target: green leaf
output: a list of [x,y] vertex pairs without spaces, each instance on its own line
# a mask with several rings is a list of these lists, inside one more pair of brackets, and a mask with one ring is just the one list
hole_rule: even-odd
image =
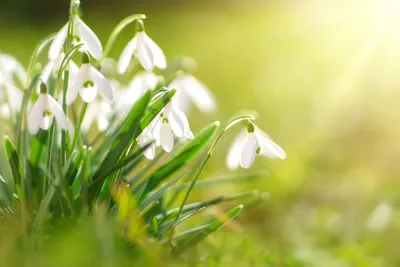
[[183,166],[201,150],[211,139],[219,126],[219,122],[214,122],[209,125],[205,128],[191,140],[170,160],[163,165],[158,169],[149,177],[148,182],[144,191],[142,195],[141,199],[145,196],[156,187],[167,177],[176,171]]
[[84,159],[82,151],[73,151],[73,152],[70,157],[67,161],[63,169],[63,176],[65,181],[67,181],[68,185],[71,185],[75,180],[82,167]]
[[15,191],[20,198],[22,193],[21,189],[22,185],[22,166],[19,155],[18,154],[12,142],[8,137],[9,136],[5,136],[5,148],[6,152],[12,172],[14,180],[15,190]]
[[0,175],[0,184],[3,191],[3,192],[8,204],[11,204],[12,202],[12,190],[5,179]]
[[243,209],[243,205],[239,205],[218,218],[211,222],[188,231],[184,233],[179,234],[174,237],[174,240],[176,240],[177,245],[174,247],[173,252],[176,256],[180,254],[186,250],[196,245],[203,240],[229,222],[239,215],[242,209]]
[[161,198],[168,189],[176,183],[179,179],[183,177],[186,172],[186,171],[180,174],[172,180],[169,182],[163,187],[146,199],[139,205],[139,208],[140,210],[144,210],[147,206]]
[[[202,207],[198,209],[191,212],[186,213],[185,216],[180,217],[177,221],[175,218],[175,217],[171,220],[164,221],[162,224],[160,223],[162,225],[159,230],[159,235],[161,235],[167,232],[175,227],[181,223],[185,221],[194,215],[206,209],[204,208],[206,207]],[[176,216],[178,212],[176,209],[175,216]]]
[[93,183],[89,189],[89,196],[97,195],[101,188],[104,182],[107,178],[102,174],[109,172],[109,170],[114,168],[119,159],[123,156],[124,151],[126,151],[132,143],[136,142],[137,138],[141,133],[158,114],[172,98],[176,91],[177,90],[172,90],[165,93],[150,103],[151,92],[149,91],[140,99],[136,103],[132,108],[127,118],[122,125],[112,145],[110,150],[92,178]]
[[147,93],[140,98],[132,108],[129,113],[127,117],[121,127],[116,137],[111,146],[111,148],[95,173],[92,178],[93,183],[89,189],[89,196],[97,195],[107,177],[103,175],[113,168],[123,154],[137,137],[140,134],[139,125],[150,99],[151,94],[149,90]]

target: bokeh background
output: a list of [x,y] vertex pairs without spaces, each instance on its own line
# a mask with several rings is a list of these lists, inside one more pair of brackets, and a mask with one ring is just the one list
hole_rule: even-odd
[[[270,197],[263,203],[249,209],[227,229],[215,235],[203,247],[205,255],[212,255],[210,247],[219,253],[222,266],[325,266],[399,266],[400,214],[399,209],[400,181],[400,126],[400,4],[390,0],[331,0],[201,1],[132,1],[82,0],[84,21],[96,32],[104,44],[113,27],[123,18],[134,13],[146,13],[146,32],[162,47],[169,60],[182,56],[191,56],[199,63],[195,75],[212,90],[218,102],[218,113],[206,117],[193,109],[190,122],[195,133],[206,123],[219,118],[223,122],[245,110],[255,110],[259,113],[257,124],[287,151],[287,159],[282,161],[257,158],[256,163],[250,172],[267,171],[266,177],[238,184],[220,186],[204,191],[198,190],[196,197],[207,198],[223,193],[231,193],[254,189],[269,193]],[[26,65],[37,42],[50,33],[57,31],[67,20],[68,1],[32,0],[2,1],[0,11],[0,48],[2,52],[12,54]],[[205,179],[230,174],[224,163],[227,147],[235,134],[235,128],[225,139],[214,155]],[[132,34],[126,29],[110,54],[116,58]]]

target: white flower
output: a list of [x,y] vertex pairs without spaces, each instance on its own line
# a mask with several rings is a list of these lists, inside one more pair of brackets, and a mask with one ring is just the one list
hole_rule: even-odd
[[138,29],[134,37],[126,46],[121,54],[119,59],[117,68],[119,73],[121,74],[125,73],[132,58],[133,57],[137,58],[144,69],[150,72],[156,67],[162,69],[166,69],[166,59],[164,54],[158,45],[151,39],[147,35],[144,30],[144,26],[141,20],[137,22]]
[[99,100],[101,101],[94,101],[89,105],[82,123],[81,128],[83,132],[87,132],[90,128],[94,121],[95,122],[96,122],[97,127],[100,132],[103,132],[107,130],[109,126],[109,120],[111,119],[112,113],[112,109],[111,105],[107,102],[103,100]]
[[182,110],[187,111],[189,106],[189,100],[193,102],[201,112],[205,113],[209,113],[215,111],[216,107],[215,101],[213,96],[209,89],[197,79],[191,75],[182,72],[177,74],[177,77],[169,84],[168,88],[171,90],[176,88],[177,92],[173,99],[179,106]]
[[[41,78],[43,82],[47,82],[52,74],[55,76],[57,76],[61,64],[65,56],[65,55],[62,51],[57,57],[55,60],[50,60],[43,69],[42,73]],[[68,71],[69,69],[69,86],[72,80],[73,81],[79,69],[79,68],[71,59],[67,66]]]
[[155,144],[152,136],[150,132],[146,129],[140,134],[139,138],[138,136],[139,145],[143,148],[146,148],[144,147],[148,146],[143,152],[143,154],[146,158],[151,160],[154,159],[155,155]]
[[[21,108],[23,97],[23,92],[13,84],[13,83],[6,80],[2,82],[2,75],[0,74],[0,100],[1,106],[1,110],[0,115],[5,118],[10,118],[10,115],[14,113],[19,112]],[[1,89],[3,88],[6,90],[2,91]]]
[[41,92],[36,102],[32,107],[28,117],[28,129],[31,134],[34,135],[38,132],[39,128],[44,130],[48,130],[52,124],[54,116],[59,126],[63,129],[67,129],[68,128],[66,117],[59,103],[47,93],[47,88],[43,83],[41,86]]
[[97,95],[97,89],[99,88],[107,99],[111,101],[114,99],[114,93],[112,88],[110,84],[106,78],[96,69],[90,64],[88,54],[84,53],[82,64],[76,75],[74,80],[69,87],[67,91],[66,101],[67,105],[71,105],[74,101],[79,93],[84,102],[89,103],[95,99]]
[[259,154],[271,158],[279,158],[284,159],[286,156],[285,152],[276,144],[271,140],[267,134],[262,131],[252,123],[250,121],[247,126],[247,130],[242,131],[235,139],[230,148],[226,161],[228,168],[232,169],[236,169],[239,165],[244,168],[250,168],[254,161],[257,154]]
[[[75,45],[82,43],[84,43],[83,50],[88,50],[93,57],[98,60],[101,60],[103,51],[101,43],[95,33],[81,20],[79,16],[75,15],[73,18],[73,38],[72,43]],[[55,60],[59,55],[63,48],[64,43],[67,37],[68,31],[68,22],[57,34],[54,39],[50,47],[48,54],[49,60]]]
[[116,110],[121,114],[125,114],[129,111],[133,104],[149,90],[154,89],[160,79],[160,77],[153,73],[145,71],[142,71],[136,75],[131,81],[125,90],[122,91],[118,94],[116,102]]
[[[170,101],[161,112],[153,121],[148,127],[147,131],[151,132],[156,145],[161,147],[168,153],[172,151],[174,144],[174,135],[179,138],[183,138],[192,139],[194,138],[193,134],[190,129],[189,123],[185,114],[175,105]],[[148,138],[147,132],[140,138]],[[145,143],[142,139],[142,142],[138,142],[142,145],[142,148]],[[154,146],[147,148],[154,150]],[[155,152],[146,152],[152,155]]]
[[22,85],[25,85],[27,77],[26,72],[23,66],[13,57],[9,55],[5,54],[0,54],[0,75],[2,75],[3,76],[0,82],[0,86],[5,84],[3,83],[10,83],[14,84],[14,77],[13,79],[14,73]]

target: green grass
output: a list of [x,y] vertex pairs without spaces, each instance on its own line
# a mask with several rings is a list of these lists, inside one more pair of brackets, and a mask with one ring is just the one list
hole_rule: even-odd
[[[259,123],[287,152],[288,158],[284,162],[257,159],[255,166],[258,170],[268,170],[268,177],[247,183],[231,184],[196,190],[192,200],[215,197],[222,193],[233,193],[255,189],[269,192],[270,198],[264,202],[245,210],[239,219],[179,260],[171,260],[177,265],[192,261],[207,266],[311,266],[397,266],[400,262],[396,247],[399,235],[398,193],[400,189],[398,161],[399,144],[397,140],[400,133],[398,103],[400,93],[397,73],[400,51],[388,49],[392,41],[387,38],[382,39],[367,58],[364,49],[370,37],[373,23],[356,23],[349,14],[336,21],[322,20],[307,0],[302,8],[285,2],[237,6],[190,6],[157,8],[145,10],[148,34],[156,40],[170,58],[182,55],[194,56],[199,66],[196,76],[211,88],[219,102],[219,114],[207,118],[195,111],[190,121],[196,132],[205,123],[217,118],[224,120],[240,109],[258,110],[262,119]],[[168,256],[150,253],[156,248],[145,248],[143,252],[133,255],[125,253],[126,245],[122,240],[110,240],[114,222],[100,213],[101,221],[90,218],[64,226],[47,240],[40,252],[14,251],[12,243],[19,231],[18,226],[5,226],[1,243],[3,260],[10,257],[22,265],[39,266],[65,266],[98,263],[105,266],[116,257],[122,265],[142,260],[163,266]],[[13,21],[14,28],[1,27],[2,51],[13,54],[25,63],[38,40],[59,28],[61,24],[49,23],[28,27]],[[379,232],[371,232],[366,226],[368,217],[377,204],[383,200],[393,205],[394,215],[388,227]],[[104,42],[112,27],[123,17],[109,16],[101,12],[88,14],[87,20]],[[215,152],[213,164],[207,167],[205,177],[210,178],[227,174],[224,160],[231,138],[227,137]],[[111,55],[117,56],[130,36],[126,30]],[[126,15],[143,10],[125,10],[118,13]],[[222,214],[221,208],[214,208],[212,213]],[[116,244],[110,253],[107,245],[111,243]],[[197,218],[193,218],[187,225],[195,225]],[[99,238],[105,238],[105,242],[98,242]]]

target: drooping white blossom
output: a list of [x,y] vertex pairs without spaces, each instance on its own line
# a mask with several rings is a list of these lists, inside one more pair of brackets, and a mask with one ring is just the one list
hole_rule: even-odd
[[144,69],[150,72],[156,67],[161,69],[165,69],[167,64],[165,55],[161,49],[152,39],[148,37],[144,29],[143,21],[139,20],[137,22],[137,30],[135,36],[131,40],[126,46],[120,56],[117,67],[119,73],[124,74],[128,67],[130,62],[133,57],[137,58]]
[[143,150],[143,154],[146,158],[151,160],[154,159],[155,155],[155,145],[154,140],[151,133],[148,129],[145,129],[140,135],[138,138],[138,141],[141,148],[147,148]]
[[[51,75],[57,76],[61,64],[65,56],[65,55],[62,51],[55,60],[51,60],[47,63],[43,69],[42,73],[41,78],[43,82],[47,82],[49,79]],[[79,69],[79,67],[71,60],[70,60],[67,65],[66,70],[69,70],[69,86],[72,80],[73,81]],[[63,72],[62,75],[64,74]]]
[[20,111],[23,99],[23,93],[20,89],[15,86],[13,82],[9,80],[4,78],[4,77],[0,72],[0,116],[4,118],[10,118],[11,114],[14,114]]
[[103,132],[107,130],[109,126],[111,117],[113,113],[111,104],[106,101],[102,99],[100,100],[101,99],[93,101],[90,105],[89,105],[84,118],[82,122],[81,128],[83,132],[87,132],[95,121],[97,127],[100,132]]
[[[73,15],[73,33],[72,44],[75,45],[82,43],[84,44],[83,49],[90,52],[90,53],[95,59],[100,60],[102,57],[103,49],[100,41],[96,35],[83,21],[78,15]],[[59,55],[62,50],[68,34],[68,22],[57,34],[54,39],[50,47],[48,55],[49,60],[55,60]]]
[[193,102],[200,111],[204,113],[210,113],[216,110],[216,106],[215,101],[213,96],[210,90],[202,83],[197,79],[191,75],[183,72],[177,73],[177,77],[168,85],[169,90],[175,89],[178,91],[174,97],[173,101],[177,103],[182,110],[187,111],[189,107],[190,102]]
[[[142,147],[146,144],[148,140],[154,140],[156,146],[161,146],[167,153],[171,152],[174,146],[174,136],[181,138],[193,139],[194,137],[192,132],[191,132],[188,120],[186,116],[173,102],[169,102],[156,118],[152,122],[145,130],[139,138],[139,143]],[[155,146],[150,146],[144,155],[147,157],[155,154]]]
[[20,62],[19,62],[13,57],[7,54],[0,54],[0,76],[1,74],[2,78],[0,81],[0,86],[8,84],[15,84],[14,77],[15,76],[20,84],[25,85],[26,83],[27,76],[26,71]]
[[34,135],[38,132],[40,128],[44,130],[48,130],[52,124],[55,117],[58,125],[63,129],[67,129],[68,125],[67,122],[66,117],[60,105],[53,97],[48,94],[46,85],[42,83],[41,86],[41,91],[37,100],[32,107],[29,113],[28,118],[28,129],[31,134]]
[[228,167],[233,170],[240,166],[244,168],[250,168],[253,163],[255,159],[256,155],[262,155],[271,158],[278,158],[282,159],[286,158],[286,155],[282,148],[272,141],[269,136],[253,124],[254,123],[249,122],[246,130],[244,130],[238,134],[231,146],[227,156],[226,163]]
[[83,101],[87,103],[91,103],[95,99],[97,95],[97,90],[100,89],[106,98],[111,101],[114,99],[114,93],[113,89],[107,79],[95,68],[90,64],[89,56],[85,52],[83,55],[82,64],[70,86],[67,91],[66,101],[67,105],[71,105],[74,101],[79,93]]

